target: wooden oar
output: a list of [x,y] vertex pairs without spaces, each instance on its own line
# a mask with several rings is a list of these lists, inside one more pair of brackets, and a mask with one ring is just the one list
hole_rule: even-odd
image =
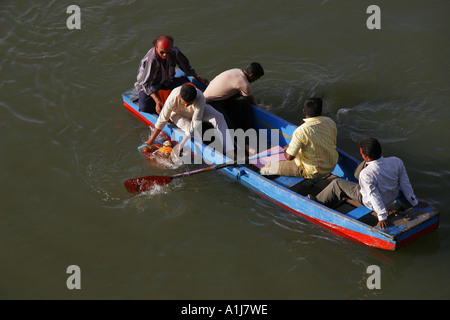
[[209,166],[205,168],[195,170],[177,174],[170,176],[149,176],[131,179],[125,180],[124,185],[128,192],[133,193],[137,193],[149,190],[157,185],[161,186],[170,183],[174,179],[209,171],[214,170],[220,169],[225,167],[238,164],[234,162],[235,163],[228,163],[216,165]]
[[[200,173],[220,169],[229,166],[239,164],[236,162],[228,163],[216,165],[209,166],[205,168],[195,170],[177,174],[170,176],[148,176],[137,178],[129,179],[124,182],[125,187],[129,193],[137,193],[149,190],[157,185],[161,186],[170,183],[174,179],[191,175]],[[271,151],[264,153],[258,154],[249,158],[249,160],[253,160],[257,159],[261,157],[266,157],[272,155]],[[280,152],[278,150],[275,154]]]

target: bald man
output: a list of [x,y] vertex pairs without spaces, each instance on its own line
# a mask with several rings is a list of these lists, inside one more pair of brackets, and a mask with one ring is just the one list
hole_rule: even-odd
[[[141,61],[138,72],[137,79],[134,86],[139,94],[139,98],[138,103],[140,111],[149,113],[158,114],[160,113],[164,103],[158,93],[159,90],[171,90],[189,81],[187,76],[191,76],[206,86],[208,85],[208,80],[199,77],[195,71],[191,66],[185,55],[175,46],[173,46],[173,37],[166,35],[160,35],[153,42],[153,47],[147,53]],[[175,77],[176,68],[177,64],[186,75],[181,77]]]

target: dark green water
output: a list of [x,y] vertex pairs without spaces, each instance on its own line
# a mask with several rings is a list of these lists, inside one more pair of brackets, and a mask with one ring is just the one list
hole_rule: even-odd
[[[449,112],[450,5],[448,1],[230,1],[76,1],[2,1],[0,5],[0,177],[0,299],[446,299],[450,298],[448,269],[450,249],[449,190],[450,167]],[[441,228],[397,252],[378,251],[332,235],[328,231],[296,217],[215,172],[179,180],[159,190],[135,196],[128,194],[122,184],[125,179],[152,174],[165,175],[172,171],[150,167],[136,149],[148,135],[148,129],[123,108],[121,94],[133,86],[139,61],[150,47],[153,39],[160,33],[170,33],[200,75],[209,79],[229,68],[244,67],[253,60],[262,63],[267,73],[253,85],[258,104],[293,123],[301,124],[300,106],[311,95],[325,95],[326,113],[338,123],[338,146],[358,158],[357,141],[363,136],[375,136],[382,142],[385,156],[396,155],[404,161],[417,196],[441,210]],[[368,30],[366,7],[376,3],[381,9],[381,30]],[[68,30],[66,8],[73,3],[81,8],[81,30]],[[381,272],[381,289],[369,290],[366,284],[369,265],[379,265]],[[66,283],[70,264],[81,268],[81,290],[68,290]]]

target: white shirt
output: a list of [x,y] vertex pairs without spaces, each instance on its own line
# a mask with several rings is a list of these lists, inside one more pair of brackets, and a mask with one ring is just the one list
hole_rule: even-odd
[[178,114],[186,117],[191,119],[190,126],[185,130],[185,135],[192,136],[197,127],[201,124],[206,103],[206,100],[202,92],[196,88],[197,92],[197,96],[192,103],[186,107],[182,103],[180,94],[181,86],[172,90],[165,103],[154,127],[162,130],[167,123],[169,119],[173,120],[172,118],[174,114]]
[[419,203],[415,196],[402,160],[396,157],[389,157],[387,158],[382,157],[373,161],[367,162],[367,166],[361,171],[359,178],[360,191],[364,205],[377,213],[379,220],[384,220],[388,217],[386,207],[393,203],[401,190],[412,206],[415,206]]
[[235,68],[223,72],[217,76],[210,82],[208,86],[204,92],[207,102],[222,100],[225,100],[239,94],[246,97],[252,95],[252,87],[246,76],[242,70]]

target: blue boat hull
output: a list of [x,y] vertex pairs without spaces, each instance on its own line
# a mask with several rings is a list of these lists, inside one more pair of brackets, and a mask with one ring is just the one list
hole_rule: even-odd
[[[306,196],[295,191],[289,184],[289,180],[282,177],[273,180],[261,175],[250,166],[242,165],[235,165],[218,170],[234,179],[254,192],[299,216],[328,229],[337,235],[351,239],[369,246],[389,250],[396,250],[437,228],[439,224],[439,211],[432,207],[423,208],[417,207],[407,209],[397,216],[390,217],[391,226],[383,230],[373,224],[369,224],[363,220],[371,215],[370,210],[362,206],[356,207],[349,211],[344,213],[334,210],[313,201]],[[255,121],[255,129],[267,129],[268,134],[267,138],[271,144],[283,146],[289,143],[296,126],[256,106],[253,106],[253,113]],[[200,141],[193,140],[185,145],[190,148],[191,152],[208,164],[217,164],[226,162],[227,158],[221,154],[214,153],[212,149]],[[146,125],[153,126],[157,119],[156,115],[140,112],[136,101],[137,97],[135,90],[131,89],[123,94],[123,100],[125,108]],[[354,181],[353,173],[359,161],[337,148],[339,155],[338,163],[332,174],[338,177]],[[183,139],[183,131],[168,123],[162,131],[166,137],[178,142]],[[270,135],[272,129],[278,129],[278,135]]]

